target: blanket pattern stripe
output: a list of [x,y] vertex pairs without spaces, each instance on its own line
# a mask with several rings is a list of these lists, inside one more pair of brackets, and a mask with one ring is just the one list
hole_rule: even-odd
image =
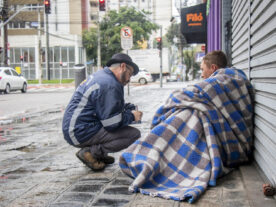
[[245,74],[240,70],[232,68],[218,69],[211,77],[197,84],[188,86],[181,90],[177,90],[172,93],[164,105],[159,108],[153,118],[151,130],[147,136],[141,138],[127,148],[121,155],[119,160],[119,164],[123,172],[134,179],[128,190],[132,191],[173,200],[185,200],[192,203],[206,190],[207,186],[215,186],[217,178],[226,173],[234,167],[249,160],[252,148],[252,133],[253,127],[252,120],[253,110],[252,103],[253,89]]

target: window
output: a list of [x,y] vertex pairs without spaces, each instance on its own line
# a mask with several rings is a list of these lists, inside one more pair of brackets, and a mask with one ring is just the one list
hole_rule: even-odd
[[4,74],[11,75],[11,73],[9,69],[7,69],[3,72],[6,73]]
[[69,62],[74,62],[75,56],[75,48],[73,47],[69,47]]
[[54,62],[60,62],[60,47],[54,47]]
[[97,18],[97,15],[92,15],[90,16],[91,20],[97,20],[98,16]]
[[97,7],[97,2],[90,2],[90,6],[93,7]]
[[67,51],[67,47],[63,47],[61,48],[62,54],[62,62],[68,62]]
[[15,76],[19,76],[17,72],[13,70],[11,70],[11,71],[14,77]]

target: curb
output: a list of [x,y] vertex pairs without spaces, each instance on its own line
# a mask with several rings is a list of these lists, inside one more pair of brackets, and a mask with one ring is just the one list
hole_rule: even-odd
[[0,119],[0,126],[14,123],[22,123],[29,120],[30,119],[34,117],[40,116],[53,113],[58,113],[64,111],[64,107],[55,107],[57,108],[53,108],[40,111],[33,112],[27,113],[24,112],[15,114],[1,118]]

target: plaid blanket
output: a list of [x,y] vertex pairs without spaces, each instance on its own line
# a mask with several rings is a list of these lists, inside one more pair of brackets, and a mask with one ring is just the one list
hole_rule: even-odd
[[119,164],[123,172],[135,179],[129,188],[130,191],[162,197],[167,199],[180,200],[185,200],[191,203],[194,201],[206,190],[207,186],[215,186],[217,178],[226,173],[232,168],[249,160],[251,154],[253,125],[252,120],[253,111],[252,102],[253,89],[245,74],[241,70],[230,68],[217,70],[211,77],[197,84],[189,86],[181,90],[177,90],[172,93],[164,105],[158,109],[153,119],[150,133],[146,136],[138,140],[126,149],[120,156]]

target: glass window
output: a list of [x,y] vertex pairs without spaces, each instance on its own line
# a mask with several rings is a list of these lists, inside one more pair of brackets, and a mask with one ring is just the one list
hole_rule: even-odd
[[19,28],[19,23],[17,22],[13,22],[13,28]]
[[3,72],[6,73],[4,74],[11,75],[11,73],[9,69],[7,69]]
[[45,48],[42,48],[41,50],[42,62],[45,62],[46,60],[46,53]]
[[60,62],[60,47],[54,47],[54,62]]
[[19,28],[25,28],[25,22],[19,22]]
[[13,70],[11,70],[11,71],[14,77],[15,76],[19,76],[17,72]]
[[62,52],[62,62],[68,62],[67,55],[67,47],[63,47],[61,48]]
[[82,48],[79,48],[79,63],[82,63],[83,61],[83,59],[82,54],[83,56],[82,52]]
[[14,53],[15,57],[15,63],[20,63],[20,59],[21,53],[20,48],[14,48],[15,55]]
[[69,47],[69,62],[76,62],[74,61],[75,59],[75,52],[74,47]]
[[22,54],[24,63],[25,62],[29,62],[28,48],[22,48]]
[[50,47],[49,50],[49,62],[54,62],[53,59],[54,58],[53,55],[54,48],[52,47]]
[[14,48],[10,48],[10,63],[14,63]]
[[33,48],[29,48],[29,62],[35,62],[35,49]]

